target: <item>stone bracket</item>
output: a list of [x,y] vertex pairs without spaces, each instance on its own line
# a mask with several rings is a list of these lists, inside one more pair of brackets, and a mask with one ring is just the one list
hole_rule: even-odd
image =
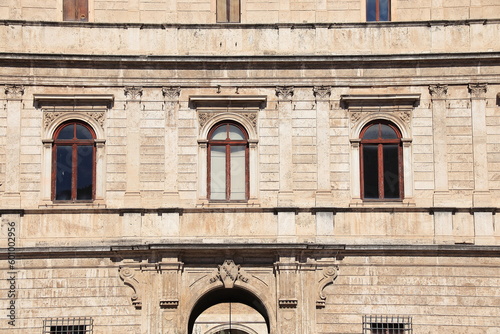
[[323,276],[320,280],[318,284],[318,298],[316,302],[316,308],[324,308],[326,304],[326,296],[323,292],[325,287],[329,285],[334,283],[335,280],[338,276],[338,270],[339,270],[338,266],[331,266],[323,269],[323,273],[322,271]]
[[119,270],[119,274],[124,283],[125,284],[129,286],[133,289],[133,293],[131,297],[132,305],[137,309],[141,309],[142,307],[142,302],[141,298],[139,294],[139,288],[140,284],[136,277],[135,276],[136,271],[134,269],[125,267],[121,267]]

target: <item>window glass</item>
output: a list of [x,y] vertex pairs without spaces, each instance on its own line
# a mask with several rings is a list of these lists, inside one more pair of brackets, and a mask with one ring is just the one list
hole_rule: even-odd
[[363,145],[364,183],[364,197],[374,199],[379,197],[378,174],[378,145]]
[[245,200],[245,192],[246,188],[245,183],[245,146],[231,146],[231,159],[230,163],[231,183],[231,200]]
[[72,146],[58,146],[56,154],[57,155],[56,180],[56,191],[55,200],[71,200],[71,194],[72,174],[73,170],[72,165]]
[[394,129],[389,126],[385,124],[380,124],[381,132],[381,138],[386,139],[397,139],[398,137],[397,133],[394,130]]
[[221,126],[220,126],[213,132],[211,140],[226,140],[227,138],[227,130],[225,125]]
[[384,198],[400,198],[399,189],[399,170],[398,152],[399,148],[398,145],[388,144],[390,145],[383,145],[384,173]]
[[76,127],[76,138],[79,139],[91,139],[93,138],[91,133],[90,132],[87,128],[80,124],[77,124]]
[[211,184],[210,182],[211,199],[216,200],[226,200],[226,146],[212,146],[210,152],[211,150]]
[[57,139],[73,139],[74,137],[74,124],[70,124],[62,128],[58,135]]
[[92,198],[93,169],[93,146],[77,146],[77,200],[91,200]]
[[241,130],[237,127],[233,125],[230,125],[229,128],[229,139],[234,140],[244,140],[245,138],[245,137]]
[[377,20],[376,11],[376,4],[377,6],[376,0],[367,0],[367,21],[375,21]]
[[371,126],[365,131],[363,138],[364,139],[375,139],[379,138],[379,126],[380,125],[376,124]]

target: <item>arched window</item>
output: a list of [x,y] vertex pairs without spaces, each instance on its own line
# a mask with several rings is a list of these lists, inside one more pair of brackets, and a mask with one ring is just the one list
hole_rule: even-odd
[[403,180],[402,147],[401,134],[398,128],[391,123],[378,120],[370,123],[365,126],[361,132],[360,136],[361,140],[361,147],[360,151],[361,157],[361,198],[369,200],[395,200],[403,198]]
[[223,122],[215,125],[210,131],[208,137],[208,173],[207,191],[209,199],[215,201],[244,201],[248,200],[249,194],[248,169],[248,136],[246,131],[241,125],[231,122]]
[[70,121],[64,123],[55,130],[53,139],[52,166],[52,199],[55,201],[90,201],[94,199],[95,195],[95,163],[96,159],[95,154],[95,134],[92,128],[88,125],[79,121]]

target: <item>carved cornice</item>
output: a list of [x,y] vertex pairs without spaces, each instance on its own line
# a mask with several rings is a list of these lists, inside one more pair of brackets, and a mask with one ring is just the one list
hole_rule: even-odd
[[22,85],[6,85],[5,88],[5,93],[7,97],[7,99],[20,99],[24,93],[24,86]]
[[276,95],[280,101],[281,100],[284,101],[291,100],[294,94],[294,87],[292,86],[277,86],[276,89]]
[[316,307],[319,308],[324,308],[326,303],[326,295],[324,295],[323,291],[325,287],[329,285],[334,283],[334,281],[338,276],[338,266],[331,266],[323,269],[322,273],[322,277],[318,283],[318,298],[316,302]]
[[140,309],[142,306],[142,301],[140,296],[139,295],[139,288],[140,284],[136,277],[135,278],[136,270],[136,269],[125,267],[121,267],[119,270],[119,274],[124,283],[125,284],[129,286],[133,289],[133,293],[131,297],[132,304],[136,309]]
[[448,89],[448,85],[441,85],[437,84],[439,85],[430,85],[429,88],[429,92],[431,96],[432,99],[442,99],[446,97]]
[[331,87],[329,86],[314,86],[313,89],[314,96],[318,99],[328,99],[331,95]]
[[139,100],[142,96],[143,91],[142,87],[130,86],[124,88],[124,93],[127,99],[128,100],[132,101]]
[[181,89],[180,87],[163,87],[162,89],[162,93],[163,95],[167,100],[176,101],[178,100],[180,95]]
[[473,98],[484,98],[484,95],[487,91],[487,84],[484,83],[480,84],[476,83],[474,84],[469,84],[468,87],[469,92]]
[[210,284],[214,283],[220,280],[223,284],[225,288],[232,288],[237,280],[239,280],[247,284],[249,279],[248,277],[241,268],[241,266],[235,264],[233,260],[225,260],[223,264],[218,266],[217,270],[210,279]]

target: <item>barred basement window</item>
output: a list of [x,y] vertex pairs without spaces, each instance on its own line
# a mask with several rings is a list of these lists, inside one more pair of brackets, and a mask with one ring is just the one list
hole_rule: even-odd
[[367,315],[363,317],[363,334],[412,334],[412,317],[396,316],[374,315]]
[[89,317],[76,317],[74,318],[49,318],[44,320],[43,329],[42,334],[89,334],[93,333],[93,319]]

